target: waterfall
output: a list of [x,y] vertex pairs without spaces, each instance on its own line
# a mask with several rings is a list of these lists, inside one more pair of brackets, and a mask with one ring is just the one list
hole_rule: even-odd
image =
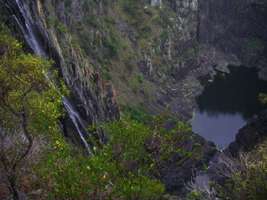
[[30,47],[34,52],[36,54],[39,56],[45,57],[46,56],[45,52],[36,35],[34,31],[34,26],[32,23],[33,19],[32,21],[30,14],[26,12],[28,11],[28,10],[22,2],[21,0],[16,0],[16,5],[18,6],[20,13],[22,16],[24,20],[24,25],[20,22],[18,18],[14,15],[15,19],[17,22],[20,28],[23,33],[25,39]]
[[[35,26],[33,22],[33,20],[23,0],[15,0],[17,6],[21,16],[22,16],[24,21],[22,23],[21,21],[15,14],[13,15],[15,19],[23,34],[26,41],[35,54],[42,57],[48,57],[46,53],[39,40],[35,31]],[[89,154],[90,156],[92,153],[90,146],[86,140],[85,137],[90,135],[86,132],[86,127],[84,123],[79,114],[71,103],[66,97],[62,96],[62,98],[63,104],[67,112],[69,117],[74,125],[74,126],[76,130],[79,135],[81,141]]]
[[69,115],[69,116],[73,123],[76,129],[79,134],[80,138],[82,141],[85,147],[90,155],[92,154],[91,149],[89,145],[84,136],[84,135],[88,134],[86,132],[86,127],[82,120],[81,119],[78,112],[76,112],[72,105],[66,97],[63,97],[63,104]]

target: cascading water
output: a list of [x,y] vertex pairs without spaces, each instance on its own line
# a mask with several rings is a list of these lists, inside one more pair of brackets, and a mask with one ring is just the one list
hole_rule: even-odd
[[79,112],[76,112],[72,105],[65,96],[64,98],[63,96],[63,102],[64,106],[68,113],[70,118],[72,121],[76,129],[79,134],[80,138],[82,141],[85,147],[90,155],[92,154],[91,149],[88,143],[84,137],[87,133],[86,132],[86,127],[82,120],[81,119],[78,113]]
[[46,55],[44,50],[42,46],[37,38],[35,33],[34,32],[32,21],[30,14],[27,13],[28,9],[25,7],[24,3],[20,0],[16,0],[16,3],[22,16],[24,20],[24,24],[22,24],[16,16],[15,14],[14,16],[20,28],[23,33],[24,37],[28,44],[34,52],[37,55],[45,57]]
[[[21,30],[23,34],[26,41],[35,54],[42,57],[48,57],[45,50],[44,49],[39,41],[37,36],[35,32],[35,26],[33,22],[33,20],[31,16],[28,12],[29,11],[27,7],[23,1],[21,0],[15,0],[16,5],[20,13],[20,16],[23,17],[23,21],[18,17],[15,14],[13,15]],[[86,140],[85,137],[90,135],[86,132],[86,127],[78,112],[76,111],[71,103],[66,97],[62,96],[62,98],[63,104],[69,116],[69,117],[74,125],[79,136],[81,141],[89,154],[90,156],[92,153],[90,146]],[[10,6],[7,2],[7,6],[10,7]]]

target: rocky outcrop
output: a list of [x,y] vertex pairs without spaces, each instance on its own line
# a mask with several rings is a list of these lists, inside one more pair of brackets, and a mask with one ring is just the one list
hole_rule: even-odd
[[240,157],[243,153],[247,153],[253,150],[267,138],[267,111],[263,111],[263,112],[253,118],[247,125],[240,129],[236,137],[235,141],[230,144],[226,149],[221,152],[217,152],[209,162],[207,170],[203,171],[197,171],[194,182],[191,185],[191,189],[195,189],[203,192],[207,195],[206,198],[212,200],[216,199],[216,191],[212,188],[211,183],[215,183],[221,185],[223,185],[227,179],[231,177],[233,173],[239,172],[242,168],[240,162]]
[[198,38],[200,43],[211,46],[229,56],[235,56],[242,65],[250,67],[257,67],[261,69],[260,76],[264,78],[266,74],[266,63],[267,65],[266,57],[267,53],[266,50],[267,40],[266,36],[267,30],[267,26],[265,22],[267,19],[267,5],[265,0],[238,0],[234,1],[228,0],[220,0],[216,1],[210,0],[199,0],[199,21]]
[[257,116],[254,117],[247,125],[240,129],[236,137],[235,141],[231,143],[227,149],[224,151],[228,154],[233,155],[231,156],[236,157],[238,156],[240,152],[247,152],[252,150],[255,146],[259,144],[264,140],[266,139],[267,135],[267,111],[265,110]]
[[[148,0],[138,1],[83,1],[79,0],[71,1],[49,1],[26,1],[35,24],[37,33],[40,37],[40,41],[50,55],[57,63],[66,81],[74,92],[80,112],[91,121],[95,121],[99,118],[104,119],[108,111],[103,110],[104,98],[95,96],[104,95],[106,81],[98,81],[92,84],[95,78],[111,81],[115,89],[119,104],[123,106],[142,106],[152,113],[159,113],[167,109],[181,118],[188,119],[192,118],[192,111],[195,106],[195,97],[201,93],[202,87],[198,79],[203,76],[209,75],[214,76],[215,70],[230,72],[227,68],[228,64],[251,66],[258,66],[261,70],[260,76],[264,78],[266,70],[266,23],[266,2],[259,0],[217,1],[211,0],[172,0],[152,1]],[[85,100],[88,98],[94,99],[91,101]]]
[[[198,78],[214,73],[214,69],[221,71],[228,72],[227,67],[230,64],[256,65],[260,68],[263,76],[265,71],[266,43],[266,3],[261,0],[252,0],[240,1],[222,0],[216,1],[210,0],[150,1],[109,2],[99,1],[95,2],[78,0],[72,1],[33,1],[27,0],[22,2],[27,8],[27,13],[30,17],[34,35],[38,38],[39,50],[53,59],[65,81],[71,90],[72,100],[83,121],[89,124],[118,118],[118,108],[116,104],[113,88],[117,91],[116,97],[119,103],[124,106],[141,105],[152,113],[157,113],[167,110],[184,119],[190,119],[195,105],[195,97],[201,93],[202,87]],[[25,20],[15,3],[23,1],[5,1],[20,23],[25,26]]]
[[186,152],[192,152],[192,155],[185,157],[182,152],[175,154],[165,162],[163,162],[161,167],[160,174],[160,178],[165,185],[168,192],[173,194],[180,195],[187,193],[186,183],[191,181],[193,176],[196,174],[194,173],[206,167],[211,159],[215,155],[217,151],[216,146],[212,143],[205,141],[203,138],[192,133],[191,140],[186,140],[180,147]]
[[[198,78],[214,73],[215,69],[226,73],[228,64],[254,66],[261,68],[261,77],[266,79],[266,45],[267,38],[266,15],[267,3],[262,0],[156,0],[150,1],[146,0],[140,1],[131,0],[127,1],[89,1],[75,0],[71,1],[37,0],[1,0],[16,18],[14,22],[26,28],[25,16],[20,12],[17,2],[23,2],[30,22],[32,32],[26,34],[34,34],[40,47],[36,52],[53,59],[61,74],[71,91],[71,97],[72,103],[79,114],[82,124],[88,125],[119,118],[119,113],[116,98],[121,105],[126,106],[141,105],[152,113],[158,113],[167,110],[184,119],[190,119],[195,105],[195,98],[203,89]],[[209,169],[196,175],[196,185],[207,186],[210,180],[215,180],[219,182],[236,170],[238,165],[232,157],[236,157],[238,152],[250,150],[266,134],[266,114],[258,117],[240,131],[235,142],[224,152],[219,152],[211,159],[216,150],[213,145],[209,144],[201,138],[196,139],[200,144],[204,153],[197,160],[191,159],[183,160],[177,167],[177,162],[181,161],[179,154],[174,155],[170,160],[163,165],[160,178],[164,181],[169,191],[178,191],[190,179],[194,170],[210,161]],[[189,140],[183,147],[191,152],[195,145]],[[37,44],[31,44],[32,40],[26,38],[30,47]],[[113,87],[117,90],[116,96]]]
[[[59,34],[54,27],[49,27],[47,20],[48,15],[50,15],[47,5],[52,6],[52,2],[46,2],[46,4],[41,1],[27,1],[16,0],[12,1],[4,1],[5,6],[4,9],[8,9],[10,14],[13,16],[14,24],[17,24],[17,29],[24,38],[26,43],[32,51],[38,55],[54,60],[56,67],[70,90],[70,100],[63,98],[64,104],[69,115],[69,119],[62,124],[68,126],[63,129],[68,131],[67,135],[74,139],[82,140],[86,147],[87,143],[84,138],[88,137],[86,132],[87,126],[101,122],[116,119],[119,117],[119,112],[117,104],[115,100],[113,87],[110,83],[103,80],[97,71],[93,69],[93,68],[83,55],[80,49],[73,46],[72,41],[72,37],[69,33]],[[77,133],[70,132],[72,126]],[[56,82],[60,82],[60,80],[53,80]]]

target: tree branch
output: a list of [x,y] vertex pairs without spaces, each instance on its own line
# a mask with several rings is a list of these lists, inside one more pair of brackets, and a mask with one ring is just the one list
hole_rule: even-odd
[[23,110],[21,116],[21,122],[22,130],[24,135],[28,141],[28,144],[25,151],[23,153],[13,165],[12,168],[14,170],[16,170],[16,168],[20,162],[26,158],[30,151],[33,145],[33,139],[31,135],[28,130],[27,125],[28,127],[28,122],[26,114],[25,108],[23,105]]

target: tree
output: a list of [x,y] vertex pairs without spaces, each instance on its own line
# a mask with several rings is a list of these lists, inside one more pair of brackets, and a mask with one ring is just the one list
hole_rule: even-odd
[[265,139],[250,152],[240,154],[240,171],[236,172],[228,179],[227,179],[223,185],[214,185],[217,190],[219,198],[225,200],[265,200],[267,197],[267,186],[266,182],[267,174],[267,140]]
[[[22,44],[13,38],[6,31],[0,31],[0,38],[0,120],[0,166],[3,171],[8,183],[8,187],[14,199],[20,199],[18,181],[19,171],[25,164],[27,159],[31,153],[36,137],[41,134],[47,134],[52,135],[59,131],[58,119],[61,115],[61,95],[57,90],[48,80],[46,76],[51,66],[51,62],[29,54],[25,54],[22,48]],[[55,73],[49,73],[49,76],[55,76]]]

